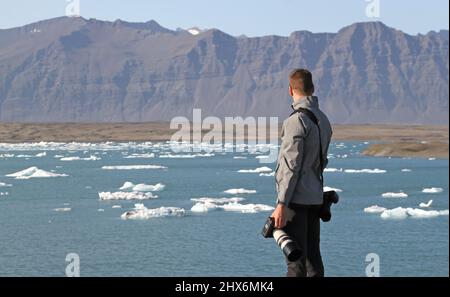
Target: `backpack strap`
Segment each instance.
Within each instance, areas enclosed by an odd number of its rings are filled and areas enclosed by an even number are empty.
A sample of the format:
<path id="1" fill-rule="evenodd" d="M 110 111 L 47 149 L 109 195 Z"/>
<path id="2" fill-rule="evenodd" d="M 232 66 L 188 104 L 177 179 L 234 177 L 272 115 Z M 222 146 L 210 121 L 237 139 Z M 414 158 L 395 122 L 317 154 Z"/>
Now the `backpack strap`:
<path id="1" fill-rule="evenodd" d="M 318 128 L 319 140 L 319 147 L 320 151 L 319 155 L 320 161 L 319 175 L 322 186 L 323 188 L 324 183 L 323 170 L 324 162 L 322 146 L 321 135 L 321 131 L 318 120 L 314 113 L 308 109 L 304 108 L 299 108 L 294 110 L 291 114 L 291 116 L 295 114 L 296 113 L 302 113 L 306 115 L 317 127 Z"/>

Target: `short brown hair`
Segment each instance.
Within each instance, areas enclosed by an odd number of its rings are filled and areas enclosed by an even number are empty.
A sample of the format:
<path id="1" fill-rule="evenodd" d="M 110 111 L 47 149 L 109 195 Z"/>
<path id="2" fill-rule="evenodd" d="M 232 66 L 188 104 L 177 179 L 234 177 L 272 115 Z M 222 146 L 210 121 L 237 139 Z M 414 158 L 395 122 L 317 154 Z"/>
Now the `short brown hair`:
<path id="1" fill-rule="evenodd" d="M 305 69 L 295 69 L 290 73 L 289 77 L 290 85 L 292 89 L 300 92 L 306 95 L 312 95 L 314 92 L 314 86 L 312 78 L 312 74 L 309 70 Z"/>

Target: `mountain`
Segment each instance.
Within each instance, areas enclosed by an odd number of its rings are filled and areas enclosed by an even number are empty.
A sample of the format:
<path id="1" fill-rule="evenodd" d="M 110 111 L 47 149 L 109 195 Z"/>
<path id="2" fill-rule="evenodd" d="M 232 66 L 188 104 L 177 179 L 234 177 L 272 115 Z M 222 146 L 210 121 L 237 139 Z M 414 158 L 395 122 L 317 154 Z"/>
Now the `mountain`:
<path id="1" fill-rule="evenodd" d="M 449 124 L 449 31 L 443 31 L 413 36 L 389 27 L 379 22 L 357 23 L 344 28 L 336 33 L 313 33 L 306 31 L 293 32 L 290 36 L 234 37 L 216 29 L 201 31 L 194 35 L 185 30 L 169 30 L 152 21 L 144 23 L 131 23 L 119 20 L 112 22 L 90 19 L 61 17 L 10 29 L 0 30 L 0 121 L 17 122 L 120 122 L 167 121 L 176 116 L 192 117 L 192 108 L 202 108 L 202 116 L 286 116 L 290 113 L 287 76 L 292 68 L 305 67 L 312 70 L 321 106 L 334 123 L 393 123 L 416 124 Z"/>

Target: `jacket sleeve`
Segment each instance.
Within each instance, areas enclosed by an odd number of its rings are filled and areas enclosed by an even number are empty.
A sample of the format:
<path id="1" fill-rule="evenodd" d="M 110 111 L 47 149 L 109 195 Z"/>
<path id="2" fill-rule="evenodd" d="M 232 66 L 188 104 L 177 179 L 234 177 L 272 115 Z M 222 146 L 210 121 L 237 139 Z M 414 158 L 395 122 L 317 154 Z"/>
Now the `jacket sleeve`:
<path id="1" fill-rule="evenodd" d="M 289 205 L 293 195 L 300 173 L 303 159 L 304 149 L 304 140 L 306 132 L 302 123 L 298 116 L 294 115 L 287 119 L 284 124 L 281 144 L 276 173 L 277 191 L 277 202 L 282 204 Z"/>

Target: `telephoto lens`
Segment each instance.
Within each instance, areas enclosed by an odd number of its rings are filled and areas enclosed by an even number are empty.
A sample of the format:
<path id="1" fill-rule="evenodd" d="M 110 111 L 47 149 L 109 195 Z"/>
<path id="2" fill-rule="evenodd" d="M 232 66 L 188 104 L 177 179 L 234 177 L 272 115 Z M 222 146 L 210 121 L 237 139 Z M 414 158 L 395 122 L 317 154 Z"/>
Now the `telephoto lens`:
<path id="1" fill-rule="evenodd" d="M 287 259 L 292 262 L 296 261 L 301 257 L 302 253 L 301 249 L 299 248 L 297 244 L 286 232 L 281 229 L 274 229 L 273 232 L 273 236 L 277 244 L 282 250 Z"/>

